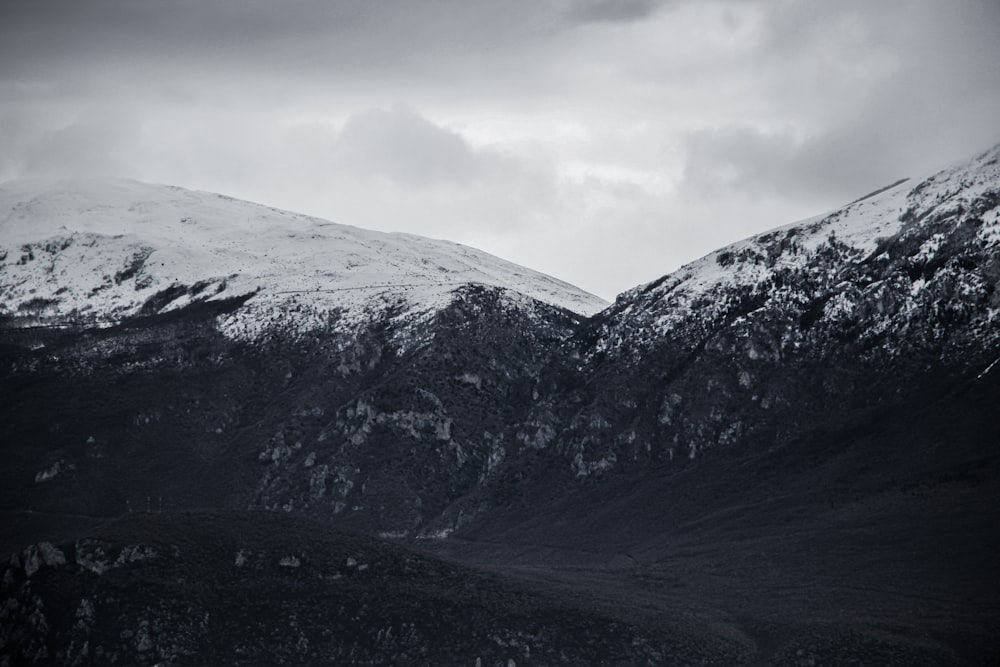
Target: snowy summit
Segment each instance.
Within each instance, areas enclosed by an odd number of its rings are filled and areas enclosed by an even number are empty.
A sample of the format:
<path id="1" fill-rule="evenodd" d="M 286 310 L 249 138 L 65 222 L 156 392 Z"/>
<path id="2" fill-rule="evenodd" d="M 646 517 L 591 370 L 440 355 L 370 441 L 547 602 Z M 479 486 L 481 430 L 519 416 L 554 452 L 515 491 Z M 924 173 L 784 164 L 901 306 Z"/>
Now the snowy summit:
<path id="1" fill-rule="evenodd" d="M 607 305 L 602 299 L 554 278 L 455 243 L 406 234 L 370 231 L 214 194 L 132 181 L 28 181 L 5 182 L 0 188 L 0 316 L 37 316 L 40 321 L 56 324 L 76 322 L 105 325 L 142 312 L 160 312 L 180 308 L 192 302 L 253 294 L 238 318 L 230 318 L 222 327 L 232 335 L 251 335 L 277 315 L 307 326 L 309 318 L 335 313 L 345 322 L 389 309 L 413 315 L 429 312 L 449 303 L 456 288 L 470 284 L 494 286 L 584 315 L 592 315 Z"/>

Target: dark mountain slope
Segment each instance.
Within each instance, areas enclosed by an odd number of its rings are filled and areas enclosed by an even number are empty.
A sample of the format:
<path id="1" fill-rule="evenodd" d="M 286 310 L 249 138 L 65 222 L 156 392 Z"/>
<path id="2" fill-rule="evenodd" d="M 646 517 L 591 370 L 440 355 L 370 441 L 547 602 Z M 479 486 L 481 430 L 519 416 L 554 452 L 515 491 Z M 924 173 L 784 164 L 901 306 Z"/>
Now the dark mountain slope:
<path id="1" fill-rule="evenodd" d="M 697 610 L 709 634 L 743 637 L 756 664 L 798 664 L 814 659 L 821 664 L 963 664 L 993 664 L 1000 656 L 995 630 L 1000 619 L 1000 588 L 994 575 L 1000 546 L 1000 425 L 994 417 L 1000 394 L 1000 378 L 989 376 L 922 395 L 911 405 L 852 415 L 839 424 L 824 424 L 792 440 L 710 453 L 691 461 L 647 465 L 637 472 L 627 464 L 600 477 L 532 497 L 530 511 L 515 503 L 491 514 L 458 537 L 432 545 L 450 556 L 477 562 L 500 563 L 537 581 L 558 582 L 569 591 L 583 586 L 609 601 L 639 600 L 666 622 Z"/>
<path id="2" fill-rule="evenodd" d="M 133 514 L 95 530 L 89 537 L 63 544 L 40 543 L 16 554 L 4 568 L 3 587 L 7 601 L 0 614 L 0 633 L 5 659 L 12 664 L 151 664 L 155 662 L 210 664 L 481 664 L 696 664 L 705 659 L 739 661 L 738 647 L 700 646 L 698 636 L 657 632 L 589 606 L 585 599 L 573 601 L 537 592 L 492 573 L 425 556 L 385 542 L 332 530 L 328 525 L 277 513 L 140 514 Z"/>
<path id="3" fill-rule="evenodd" d="M 369 531 L 409 534 L 438 529 L 432 523 L 451 503 L 490 476 L 503 457 L 504 432 L 527 413 L 534 385 L 556 341 L 565 337 L 577 318 L 569 313 L 495 288 L 473 285 L 457 292 L 454 302 L 420 328 L 421 344 L 400 343 L 415 332 L 392 321 L 392 313 L 348 334 L 340 332 L 335 324 L 302 340 L 278 336 L 248 344 L 229 339 L 214 329 L 218 314 L 240 302 L 210 302 L 100 330 L 42 329 L 9 331 L 8 339 L 24 345 L 8 350 L 1 390 L 4 468 L 0 502 L 7 511 L 32 510 L 55 514 L 115 516 L 131 510 L 253 507 L 315 514 Z"/>

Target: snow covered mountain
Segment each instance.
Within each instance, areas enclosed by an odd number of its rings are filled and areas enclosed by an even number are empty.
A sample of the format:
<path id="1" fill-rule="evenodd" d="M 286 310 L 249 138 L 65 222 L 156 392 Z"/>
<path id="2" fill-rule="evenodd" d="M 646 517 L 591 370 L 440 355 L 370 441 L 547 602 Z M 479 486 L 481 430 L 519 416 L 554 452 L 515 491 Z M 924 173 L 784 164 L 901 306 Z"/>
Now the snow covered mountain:
<path id="1" fill-rule="evenodd" d="M 999 371 L 1000 345 L 1000 145 L 974 158 L 926 177 L 902 181 L 823 216 L 782 227 L 723 248 L 653 282 L 620 295 L 615 304 L 578 329 L 573 347 L 584 375 L 601 378 L 600 389 L 577 399 L 590 406 L 571 416 L 565 439 L 581 473 L 606 469 L 620 459 L 692 457 L 717 445 L 745 446 L 752 433 L 789 436 L 812 420 L 835 419 L 838 413 L 868 404 L 874 406 L 906 402 L 932 378 L 975 378 Z"/>
<path id="2" fill-rule="evenodd" d="M 262 206 L 219 195 L 123 180 L 119 181 L 10 182 L 0 185 L 0 317 L 32 315 L 40 322 L 110 325 L 130 316 L 175 310 L 194 302 L 253 294 L 244 308 L 220 324 L 231 335 L 251 337 L 279 317 L 284 328 L 307 330 L 335 312 L 345 325 L 391 307 L 401 315 L 421 316 L 448 304 L 456 287 L 471 284 L 495 286 L 585 315 L 593 314 L 607 305 L 603 300 L 558 280 L 461 245 L 405 234 L 378 233 Z"/>
<path id="3" fill-rule="evenodd" d="M 368 232 L 201 193 L 137 184 L 9 184 L 0 189 L 0 505 L 10 531 L 8 547 L 63 538 L 61 546 L 33 545 L 12 560 L 3 579 L 11 611 L 0 618 L 0 639 L 18 638 L 22 658 L 90 641 L 125 663 L 148 656 L 124 618 L 101 613 L 119 604 L 91 568 L 93 544 L 102 544 L 122 581 L 156 585 L 130 556 L 152 539 L 140 518 L 128 517 L 106 535 L 68 543 L 107 518 L 163 507 L 171 534 L 184 534 L 185 524 L 223 526 L 217 510 L 269 510 L 308 517 L 473 563 L 545 591 L 599 628 L 630 627 L 627 646 L 598 631 L 592 661 L 740 664 L 995 664 L 1000 591 L 994 572 L 1000 528 L 1000 150 L 1000 146 L 940 172 L 894 184 L 838 210 L 738 242 L 620 296 L 610 305 L 557 281 L 452 243 Z M 351 604 L 336 611 L 353 638 L 311 635 L 306 645 L 388 661 L 410 648 L 381 646 L 388 629 L 365 614 L 366 584 L 358 582 Z M 192 601 L 172 591 L 160 610 L 137 598 L 134 613 L 161 625 L 164 661 L 174 646 L 198 645 L 225 654 L 204 626 L 171 633 L 167 609 L 218 610 L 218 601 Z M 556 656 L 568 626 L 516 613 L 494 652 Z M 257 553 L 255 576 L 281 592 L 292 552 L 247 543 L 243 528 L 220 532 L 230 551 L 212 555 L 214 564 Z M 420 593 L 399 618 L 417 628 L 449 598 L 391 556 Z M 304 573 L 328 576 L 333 590 L 356 569 L 317 570 L 308 554 L 341 552 L 332 541 L 295 552 Z M 52 614 L 54 633 L 38 621 L 61 603 L 55 582 L 72 571 L 80 600 Z M 301 647 L 277 638 L 280 655 L 296 655 Z M 489 638 L 494 629 L 475 620 L 468 631 Z M 155 545 L 166 560 L 183 540 Z M 76 563 L 60 571 L 54 549 Z"/>
<path id="4" fill-rule="evenodd" d="M 550 468 L 576 479 L 605 474 L 628 462 L 688 460 L 709 449 L 794 437 L 813 422 L 864 406 L 903 405 L 933 377 L 966 378 L 997 372 L 1000 349 L 1000 146 L 926 178 L 904 180 L 831 213 L 740 241 L 621 296 L 611 305 L 561 282 L 462 246 L 412 236 L 369 232 L 210 194 L 131 182 L 13 183 L 0 188 L 0 307 L 11 349 L 37 348 L 33 357 L 14 356 L 10 386 L 42 368 L 87 379 L 136 373 L 162 388 L 162 374 L 184 373 L 176 400 L 141 395 L 128 422 L 144 427 L 128 439 L 140 462 L 143 438 L 184 437 L 214 456 L 234 447 L 251 460 L 232 492 L 239 505 L 363 517 L 359 524 L 391 534 L 449 534 L 489 507 L 508 473 L 522 480 L 524 460 L 544 456 L 527 477 L 551 477 Z M 42 448 L 30 478 L 49 479 L 66 468 L 105 475 L 95 458 L 63 445 Z M 410 468 L 385 467 L 387 454 L 415 456 Z M 181 407 L 197 391 L 205 393 L 199 408 Z M 239 376 L 224 387 L 214 372 Z M 122 433 L 109 426 L 108 441 L 122 441 Z M 48 433 L 42 439 L 58 444 L 65 435 Z"/>
<path id="5" fill-rule="evenodd" d="M 734 295 L 755 295 L 762 306 L 780 303 L 809 307 L 809 318 L 831 322 L 857 317 L 859 304 L 877 294 L 897 293 L 898 281 L 906 279 L 905 290 L 896 294 L 899 302 L 874 314 L 880 321 L 868 323 L 880 329 L 901 324 L 881 319 L 884 314 L 890 317 L 925 316 L 930 298 L 941 301 L 945 295 L 935 289 L 952 278 L 959 282 L 946 288 L 967 305 L 984 306 L 975 325 L 987 328 L 1000 317 L 1000 298 L 993 295 L 995 276 L 982 263 L 990 264 L 1000 246 L 1000 146 L 974 158 L 923 178 L 904 179 L 833 212 L 767 232 L 722 248 L 658 280 L 621 294 L 609 320 L 608 332 L 596 348 L 615 347 L 639 330 L 650 339 L 665 337 L 694 320 L 713 321 L 731 310 Z M 737 325 L 747 316 L 737 315 Z"/>
<path id="6" fill-rule="evenodd" d="M 140 464 L 145 437 L 191 440 L 193 448 L 267 463 L 246 465 L 231 493 L 238 506 L 293 509 L 320 516 L 348 512 L 367 528 L 393 534 L 449 534 L 489 507 L 508 473 L 523 481 L 525 460 L 543 456 L 526 477 L 598 477 L 629 462 L 689 459 L 718 446 L 748 447 L 754 440 L 792 438 L 813 423 L 859 407 L 903 405 L 933 377 L 966 378 L 997 372 L 1000 349 L 1000 146 L 925 178 L 904 180 L 830 213 L 731 244 L 650 284 L 625 292 L 606 310 L 601 300 L 563 283 L 463 246 L 411 236 L 370 232 L 214 195 L 132 182 L 12 183 L 0 188 L 0 308 L 11 349 L 37 348 L 33 356 L 14 355 L 10 387 L 44 369 L 102 383 L 101 377 L 140 376 L 162 391 L 164 374 L 184 373 L 175 400 L 141 394 L 128 422 L 144 427 L 127 438 Z M 54 477 L 62 469 L 106 475 L 98 460 L 62 443 L 65 432 L 37 435 L 54 445 L 37 451 L 29 481 Z M 387 455 L 412 451 L 410 468 L 386 467 Z M 111 443 L 124 440 L 118 427 L 104 425 Z M 49 414 L 58 421 L 58 407 L 31 406 Z M 179 407 L 200 391 L 197 408 Z"/>

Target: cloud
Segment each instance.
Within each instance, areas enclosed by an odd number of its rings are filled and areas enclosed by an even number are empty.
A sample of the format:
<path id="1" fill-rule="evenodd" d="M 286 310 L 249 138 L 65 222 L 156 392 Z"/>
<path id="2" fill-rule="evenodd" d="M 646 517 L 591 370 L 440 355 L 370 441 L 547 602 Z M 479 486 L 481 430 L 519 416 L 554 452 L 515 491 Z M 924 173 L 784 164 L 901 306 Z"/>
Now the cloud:
<path id="1" fill-rule="evenodd" d="M 4 156 L 0 166 L 0 177 L 69 177 L 126 176 L 134 173 L 136 165 L 133 160 L 141 143 L 141 131 L 136 119 L 127 114 L 106 109 L 85 111 L 68 119 L 43 118 L 34 119 L 16 111 L 9 111 L 0 123 L 0 153 Z"/>
<path id="2" fill-rule="evenodd" d="M 480 0 L 292 0 L 278 7 L 268 0 L 175 0 L 171 2 L 124 2 L 120 0 L 40 0 L 0 3 L 0 79 L 13 76 L 66 81 L 114 72 L 116 77 L 129 76 L 139 80 L 152 69 L 161 74 L 178 74 L 185 68 L 200 77 L 224 75 L 237 69 L 257 77 L 321 78 L 350 82 L 374 73 L 380 77 L 447 76 L 484 74 L 483 68 L 503 70 L 508 58 L 521 63 L 521 54 L 548 47 L 554 37 L 575 27 L 584 16 L 591 20 L 622 20 L 641 17 L 653 7 L 647 0 L 624 0 L 620 3 L 601 0 L 578 0 L 567 5 L 566 0 L 515 0 L 503 3 Z"/>
<path id="3" fill-rule="evenodd" d="M 440 127 L 405 106 L 395 106 L 389 109 L 371 109 L 351 115 L 343 126 L 334 149 L 335 165 L 358 176 L 383 177 L 410 188 L 429 187 L 442 184 L 465 186 L 480 176 L 482 156 L 476 154 L 459 134 Z"/>
<path id="4" fill-rule="evenodd" d="M 443 126 L 407 106 L 397 105 L 387 108 L 371 108 L 350 115 L 338 130 L 325 130 L 329 155 L 318 167 L 327 181 L 329 204 L 336 218 L 387 230 L 411 229 L 420 233 L 469 240 L 480 234 L 515 234 L 547 217 L 551 220 L 558 205 L 557 179 L 551 164 L 540 158 L 528 159 L 488 145 L 474 145 L 461 132 Z"/>
<path id="5" fill-rule="evenodd" d="M 762 71 L 776 72 L 760 80 L 764 111 L 755 110 L 744 119 L 732 118 L 686 132 L 683 142 L 686 159 L 683 187 L 693 196 L 737 194 L 748 198 L 785 197 L 814 202 L 819 209 L 846 201 L 904 176 L 916 176 L 971 154 L 1000 139 L 1000 50 L 994 36 L 1000 24 L 1000 4 L 975 0 L 961 3 L 962 12 L 943 11 L 938 4 L 916 0 L 906 6 L 907 21 L 898 20 L 902 7 L 896 3 L 863 4 L 850 1 L 813 6 L 802 3 L 777 4 L 761 17 L 757 49 L 749 65 Z"/>
<path id="6" fill-rule="evenodd" d="M 661 0 L 576 0 L 570 7 L 566 14 L 570 21 L 624 23 L 636 21 L 647 18 L 662 4 Z"/>
<path id="7" fill-rule="evenodd" d="M 777 198 L 817 202 L 817 208 L 822 209 L 852 200 L 862 194 L 902 177 L 921 173 L 918 165 L 915 173 L 901 173 L 897 154 L 887 158 L 883 149 L 897 139 L 862 123 L 848 123 L 825 134 L 801 139 L 791 130 L 768 130 L 745 125 L 736 125 L 689 133 L 686 143 L 687 152 L 683 185 L 689 197 L 697 198 L 727 196 L 740 196 L 752 201 Z"/>
<path id="8" fill-rule="evenodd" d="M 746 126 L 735 126 L 696 131 L 689 134 L 686 144 L 687 156 L 684 173 L 684 182 L 701 196 L 730 188 L 761 194 L 764 188 L 769 196 L 782 187 L 785 174 L 796 149 L 794 138 L 787 133 L 770 133 Z"/>
<path id="9" fill-rule="evenodd" d="M 138 130 L 129 120 L 101 118 L 82 121 L 49 133 L 28 149 L 25 161 L 25 170 L 29 173 L 42 173 L 48 175 L 73 176 L 83 173 L 92 176 L 119 176 L 130 173 L 133 169 L 128 154 Z"/>

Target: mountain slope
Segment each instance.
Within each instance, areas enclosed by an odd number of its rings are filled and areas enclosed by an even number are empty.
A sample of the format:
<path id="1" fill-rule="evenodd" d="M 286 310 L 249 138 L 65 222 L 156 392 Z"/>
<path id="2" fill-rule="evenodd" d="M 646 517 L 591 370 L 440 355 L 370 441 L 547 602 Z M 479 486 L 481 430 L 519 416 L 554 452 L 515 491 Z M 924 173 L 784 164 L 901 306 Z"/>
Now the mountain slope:
<path id="1" fill-rule="evenodd" d="M 518 422 L 526 400 L 511 389 L 530 386 L 553 346 L 545 341 L 566 337 L 575 321 L 605 305 L 600 299 L 559 281 L 457 244 L 405 235 L 370 232 L 205 193 L 129 182 L 20 182 L 0 187 L 0 312 L 9 359 L 0 391 L 5 403 L 3 451 L 9 463 L 2 507 L 109 517 L 162 497 L 171 509 L 218 507 L 293 509 L 328 517 L 347 512 L 362 528 L 392 532 L 428 530 L 427 522 L 490 473 L 507 421 Z"/>
<path id="2" fill-rule="evenodd" d="M 694 457 L 715 445 L 741 446 L 763 428 L 771 440 L 813 423 L 837 419 L 846 411 L 903 403 L 926 382 L 975 377 L 1000 358 L 1000 149 L 996 148 L 972 160 L 924 179 L 902 183 L 822 217 L 762 234 L 711 254 L 662 279 L 620 295 L 615 304 L 582 327 L 573 346 L 582 361 L 579 372 L 590 379 L 578 398 L 592 406 L 572 416 L 566 445 L 581 456 L 581 472 L 610 459 Z M 610 432 L 627 427 L 627 445 L 606 447 L 589 425 L 611 423 Z M 572 423 L 582 423 L 585 434 L 574 436 Z M 601 441 L 601 447 L 588 446 L 588 436 Z"/>
<path id="3" fill-rule="evenodd" d="M 801 439 L 809 430 L 864 420 L 998 368 L 1000 169 L 996 149 L 925 179 L 901 182 L 826 216 L 769 232 L 722 249 L 654 283 L 631 290 L 589 321 L 525 295 L 545 297 L 551 280 L 450 244 L 364 232 L 205 194 L 130 183 L 71 186 L 26 197 L 24 183 L 5 194 L 4 243 L 30 234 L 50 239 L 8 254 L 0 274 L 9 321 L 5 429 L 11 462 L 6 507 L 18 507 L 26 497 L 53 511 L 95 484 L 117 491 L 81 500 L 87 513 L 114 514 L 151 496 L 166 495 L 175 507 L 260 507 L 336 517 L 366 530 L 402 535 L 450 533 L 493 507 L 621 468 L 691 459 L 716 447 L 756 448 Z M 108 234 L 127 225 L 141 245 L 164 244 L 162 269 L 158 249 L 121 274 L 104 267 L 128 261 L 131 237 Z M 94 329 L 76 321 L 83 313 L 114 318 L 118 325 Z M 420 283 L 447 269 L 466 283 Z M 66 329 L 23 327 L 28 322 L 79 323 Z M 70 266 L 105 281 L 96 292 Z M 319 286 L 331 291 L 287 294 L 287 288 Z M 565 287 L 557 301 L 572 304 L 580 293 Z M 481 283 L 509 281 L 524 292 Z M 330 287 L 380 284 L 376 291 Z M 214 269 L 224 282 L 207 288 Z M 258 258 L 252 271 L 236 264 Z M 60 232 L 73 243 L 54 243 Z"/>
<path id="4" fill-rule="evenodd" d="M 577 327 L 539 389 L 540 397 L 515 437 L 517 467 L 495 479 L 480 519 L 433 548 L 470 560 L 538 568 L 571 590 L 584 580 L 610 598 L 635 597 L 674 618 L 693 607 L 723 635 L 730 631 L 748 639 L 756 664 L 992 664 L 1000 655 L 993 628 L 1000 617 L 1000 590 L 993 583 L 993 562 L 1000 544 L 1000 427 L 994 415 L 1000 396 L 999 146 L 964 164 L 895 186 L 829 215 L 769 232 L 720 250 L 664 278 L 621 295 L 613 306 Z M 610 568 L 616 573 L 582 578 L 577 572 Z"/>
<path id="5" fill-rule="evenodd" d="M 562 600 L 489 572 L 434 558 L 372 538 L 332 530 L 326 525 L 276 513 L 199 513 L 195 514 L 134 514 L 104 526 L 84 538 L 66 543 L 33 545 L 3 565 L 3 593 L 8 597 L 0 618 L 0 645 L 13 664 L 395 664 L 507 665 L 512 664 L 642 664 L 662 662 L 666 656 L 695 663 L 705 659 L 733 659 L 739 655 L 736 645 L 721 653 L 699 645 L 696 636 L 676 632 L 671 637 L 580 600 Z"/>
<path id="6" fill-rule="evenodd" d="M 751 664 L 990 664 L 1000 657 L 994 629 L 1000 617 L 993 563 L 1000 541 L 1000 429 L 992 409 L 1000 399 L 1000 146 L 929 177 L 901 182 L 832 213 L 736 243 L 629 293 L 589 318 L 569 289 L 546 298 L 551 282 L 486 258 L 460 272 L 466 282 L 412 286 L 455 259 L 448 246 L 429 241 L 430 274 L 395 245 L 336 228 L 365 259 L 356 265 L 332 251 L 347 281 L 387 275 L 377 289 L 282 294 L 288 285 L 321 284 L 324 268 L 298 240 L 282 251 L 301 268 L 287 277 L 269 256 L 252 272 L 225 263 L 260 251 L 206 241 L 219 255 L 184 277 L 157 273 L 152 254 L 128 270 L 100 268 L 102 290 L 59 292 L 60 273 L 74 251 L 91 276 L 97 265 L 81 235 L 68 245 L 9 250 L 0 273 L 0 290 L 12 298 L 0 344 L 0 497 L 10 550 L 31 542 L 85 538 L 103 518 L 144 511 L 263 509 L 304 515 L 492 569 L 514 585 L 540 588 L 570 607 L 582 598 L 611 618 L 652 628 L 650 642 L 689 637 L 700 648 L 677 655 Z M 95 244 L 124 265 L 137 247 L 94 226 Z M 44 210 L 14 207 L 5 229 Z M 178 255 L 199 253 L 174 236 L 163 241 Z M 63 234 L 50 220 L 39 227 L 43 235 Z M 142 288 L 147 271 L 160 282 Z"/>

